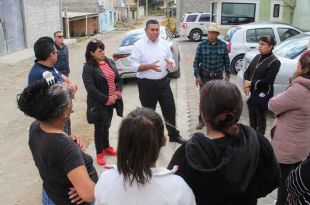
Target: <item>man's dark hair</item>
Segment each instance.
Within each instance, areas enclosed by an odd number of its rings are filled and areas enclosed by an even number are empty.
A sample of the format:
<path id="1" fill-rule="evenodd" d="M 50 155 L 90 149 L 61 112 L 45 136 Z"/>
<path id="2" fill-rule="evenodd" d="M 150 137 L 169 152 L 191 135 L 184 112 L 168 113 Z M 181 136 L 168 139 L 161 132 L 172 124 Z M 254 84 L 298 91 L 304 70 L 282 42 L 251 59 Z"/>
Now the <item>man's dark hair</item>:
<path id="1" fill-rule="evenodd" d="M 124 176 L 124 184 L 129 183 L 130 187 L 134 183 L 140 184 L 144 184 L 148 182 L 152 176 L 151 165 L 155 163 L 158 158 L 160 149 L 164 143 L 164 126 L 162 118 L 153 110 L 146 108 L 137 108 L 128 115 L 122 122 L 119 131 L 118 143 L 117 164 L 118 171 Z"/>
<path id="2" fill-rule="evenodd" d="M 229 82 L 222 80 L 212 80 L 207 83 L 202 89 L 200 93 L 200 108 L 202 116 L 205 122 L 209 123 L 212 128 L 217 131 L 223 132 L 227 136 L 236 136 L 239 132 L 239 128 L 237 124 L 241 115 L 243 107 L 243 103 L 242 99 L 241 94 L 237 86 Z"/>
<path id="3" fill-rule="evenodd" d="M 34 50 L 35 56 L 37 60 L 46 60 L 49 56 L 51 53 L 55 51 L 55 47 L 53 39 L 51 37 L 45 36 L 46 37 L 42 37 L 37 40 L 34 45 Z"/>
<path id="4" fill-rule="evenodd" d="M 54 32 L 54 37 L 56 37 L 56 34 L 61 33 L 63 32 L 61 31 L 58 31 Z"/>
<path id="5" fill-rule="evenodd" d="M 152 24 L 158 24 L 159 26 L 159 22 L 158 21 L 154 19 L 151 19 L 146 22 L 146 27 L 147 29 L 149 25 Z"/>

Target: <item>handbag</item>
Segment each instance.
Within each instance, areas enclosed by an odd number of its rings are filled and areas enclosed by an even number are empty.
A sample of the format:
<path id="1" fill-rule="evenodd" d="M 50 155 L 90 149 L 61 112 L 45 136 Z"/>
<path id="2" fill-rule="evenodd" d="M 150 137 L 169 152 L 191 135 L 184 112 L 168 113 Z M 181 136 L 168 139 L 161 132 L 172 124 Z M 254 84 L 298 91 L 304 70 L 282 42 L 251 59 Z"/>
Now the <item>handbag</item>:
<path id="1" fill-rule="evenodd" d="M 265 92 L 255 89 L 252 91 L 250 97 L 247 102 L 250 104 L 257 106 L 262 109 L 264 110 L 268 110 L 268 103 L 269 101 L 272 97 L 272 95 L 270 91 L 270 85 L 268 85 L 268 90 L 269 91 Z"/>

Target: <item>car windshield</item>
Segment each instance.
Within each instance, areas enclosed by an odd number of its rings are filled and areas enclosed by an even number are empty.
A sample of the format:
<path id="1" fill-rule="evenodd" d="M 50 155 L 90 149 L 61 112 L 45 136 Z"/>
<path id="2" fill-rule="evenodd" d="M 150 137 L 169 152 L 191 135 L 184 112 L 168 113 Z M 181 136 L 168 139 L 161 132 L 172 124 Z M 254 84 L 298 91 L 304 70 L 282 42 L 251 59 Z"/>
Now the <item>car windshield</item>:
<path id="1" fill-rule="evenodd" d="M 120 46 L 122 47 L 124 46 L 128 46 L 132 45 L 137 41 L 142 38 L 145 34 L 144 30 L 141 30 L 141 32 L 137 32 L 128 34 L 124 37 L 123 41 L 122 41 Z M 166 39 L 167 35 L 166 37 L 165 29 L 161 28 L 160 31 L 160 38 L 165 39 Z"/>
<path id="2" fill-rule="evenodd" d="M 294 59 L 304 51 L 306 50 L 310 39 L 310 36 L 303 36 L 305 37 L 293 38 L 289 39 L 285 41 L 277 46 L 275 48 L 273 52 L 277 55 L 291 59 Z"/>
<path id="3" fill-rule="evenodd" d="M 121 44 L 121 46 L 129 46 L 134 44 L 134 43 L 145 35 L 144 31 L 135 33 L 128 34 L 126 35 Z"/>
<path id="4" fill-rule="evenodd" d="M 229 43 L 230 41 L 232 38 L 232 37 L 234 34 L 238 29 L 237 27 L 233 27 L 231 28 L 230 28 L 224 38 L 224 40 L 228 41 Z"/>

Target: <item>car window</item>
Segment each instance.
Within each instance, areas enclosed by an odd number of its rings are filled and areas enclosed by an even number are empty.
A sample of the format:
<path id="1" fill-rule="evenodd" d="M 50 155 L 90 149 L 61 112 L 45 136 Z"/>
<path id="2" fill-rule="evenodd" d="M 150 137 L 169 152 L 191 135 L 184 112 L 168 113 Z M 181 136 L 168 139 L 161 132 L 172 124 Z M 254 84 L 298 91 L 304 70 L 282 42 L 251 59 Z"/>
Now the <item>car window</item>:
<path id="1" fill-rule="evenodd" d="M 251 43 L 255 43 L 259 42 L 257 40 L 256 29 L 249 29 L 251 30 L 247 30 L 246 35 L 246 42 Z"/>
<path id="2" fill-rule="evenodd" d="M 246 42 L 251 43 L 257 43 L 259 42 L 259 38 L 264 35 L 270 35 L 275 38 L 274 32 L 272 28 L 260 28 L 256 29 L 251 29 L 247 30 L 246 35 Z"/>
<path id="3" fill-rule="evenodd" d="M 238 29 L 237 27 L 233 27 L 229 29 L 224 38 L 224 40 L 228 41 L 229 42 L 230 42 L 233 36 Z"/>
<path id="4" fill-rule="evenodd" d="M 210 15 L 208 14 L 202 14 L 199 19 L 199 22 L 209 22 L 210 20 Z"/>
<path id="5" fill-rule="evenodd" d="M 186 22 L 195 22 L 196 19 L 198 15 L 188 15 Z"/>
<path id="6" fill-rule="evenodd" d="M 274 54 L 291 59 L 294 59 L 304 51 L 307 49 L 310 38 L 310 36 L 306 37 L 300 38 L 292 38 L 287 40 L 275 47 L 274 51 Z"/>
<path id="7" fill-rule="evenodd" d="M 145 33 L 143 32 L 139 33 L 135 33 L 126 35 L 121 44 L 121 46 L 128 46 L 132 45 L 138 40 L 143 37 L 144 34 L 145 36 Z"/>
<path id="8" fill-rule="evenodd" d="M 300 32 L 297 31 L 297 30 L 289 28 L 278 28 L 277 30 L 279 34 L 280 40 L 281 41 L 283 41 L 289 38 L 299 34 Z"/>

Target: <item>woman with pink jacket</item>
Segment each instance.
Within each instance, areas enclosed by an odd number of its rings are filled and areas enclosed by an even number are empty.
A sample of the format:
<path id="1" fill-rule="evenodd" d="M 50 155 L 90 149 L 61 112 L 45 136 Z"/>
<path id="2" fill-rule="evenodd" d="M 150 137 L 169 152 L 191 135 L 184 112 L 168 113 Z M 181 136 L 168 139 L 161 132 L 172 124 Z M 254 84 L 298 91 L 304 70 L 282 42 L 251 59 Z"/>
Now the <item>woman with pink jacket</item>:
<path id="1" fill-rule="evenodd" d="M 280 164 L 281 174 L 281 180 L 278 193 L 277 205 L 286 204 L 287 192 L 286 183 L 286 179 L 290 171 L 296 168 L 299 163 L 304 159 L 305 159 L 310 152 L 310 51 L 306 51 L 299 60 L 295 74 L 291 84 L 286 90 L 270 99 L 268 106 L 271 111 L 275 114 L 276 118 L 272 132 L 272 144 L 277 158 Z"/>

